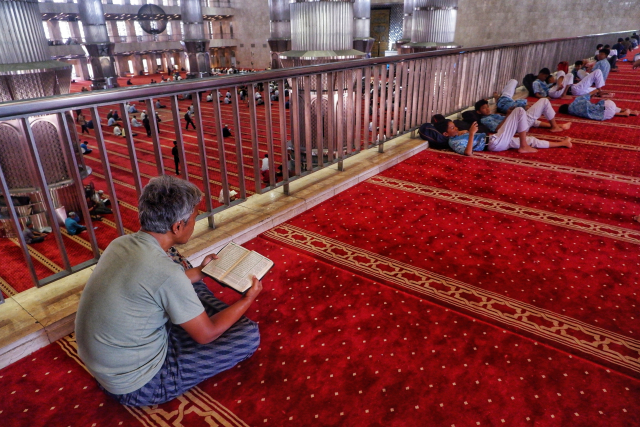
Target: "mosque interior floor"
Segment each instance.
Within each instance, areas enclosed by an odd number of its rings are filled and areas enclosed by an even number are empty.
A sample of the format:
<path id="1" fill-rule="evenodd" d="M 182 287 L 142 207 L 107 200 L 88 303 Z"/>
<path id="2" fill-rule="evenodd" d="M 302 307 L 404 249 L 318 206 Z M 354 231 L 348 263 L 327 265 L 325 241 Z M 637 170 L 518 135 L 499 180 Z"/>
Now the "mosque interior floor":
<path id="1" fill-rule="evenodd" d="M 260 324 L 262 341 L 254 357 L 202 384 L 178 399 L 158 407 L 130 408 L 120 406 L 103 394 L 79 360 L 73 334 L 0 371 L 0 414 L 12 425 L 241 425 L 343 425 L 348 426 L 461 425 L 636 426 L 640 410 L 640 320 L 637 315 L 640 256 L 640 224 L 631 219 L 640 213 L 639 118 L 615 118 L 607 122 L 588 122 L 559 114 L 559 123 L 572 122 L 572 128 L 560 135 L 536 128 L 532 133 L 553 140 L 566 135 L 575 139 L 573 149 L 551 149 L 525 156 L 516 152 L 480 153 L 471 158 L 428 149 L 250 240 L 245 246 L 275 260 L 275 266 L 264 279 L 265 289 L 246 315 Z M 130 162 L 123 139 L 105 135 L 126 225 L 131 232 L 138 229 Z M 632 84 L 637 77 L 628 64 L 620 64 L 620 72 L 611 74 L 607 88 L 616 92 L 615 101 L 622 107 L 640 109 L 640 89 Z M 155 174 L 151 141 L 142 133 L 135 141 L 144 182 Z M 116 235 L 110 219 L 98 225 L 101 249 Z M 171 128 L 161 125 L 166 168 L 171 168 Z M 196 133 L 186 132 L 187 161 L 197 161 Z M 100 161 L 88 159 L 96 186 L 103 186 Z M 228 303 L 238 296 L 209 282 L 214 294 Z M 55 250 L 38 245 L 38 252 L 56 264 Z M 87 246 L 70 237 L 69 247 L 86 256 Z M 219 171 L 210 170 L 211 179 L 219 178 Z M 207 149 L 215 160 L 216 149 Z"/>

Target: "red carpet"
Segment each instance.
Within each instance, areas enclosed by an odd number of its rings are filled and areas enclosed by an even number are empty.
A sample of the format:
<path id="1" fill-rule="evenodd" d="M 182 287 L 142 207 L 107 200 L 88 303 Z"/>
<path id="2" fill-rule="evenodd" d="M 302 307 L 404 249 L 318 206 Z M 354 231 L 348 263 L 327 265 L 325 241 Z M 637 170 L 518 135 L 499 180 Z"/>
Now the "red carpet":
<path id="1" fill-rule="evenodd" d="M 214 420 L 224 425 L 297 425 L 394 426 L 417 425 L 427 418 L 430 425 L 593 425 L 626 426 L 635 423 L 640 384 L 628 377 L 557 350 L 372 281 L 303 254 L 259 238 L 245 245 L 270 257 L 277 263 L 265 280 L 265 290 L 247 316 L 259 322 L 263 336 L 260 351 L 242 365 L 201 384 L 197 389 L 180 399 L 161 406 L 128 411 L 105 396 L 76 361 L 72 339 L 64 339 L 0 372 L 0 409 L 8 425 L 113 425 L 150 426 L 171 425 L 182 418 L 182 425 L 199 426 Z M 247 424 L 220 422 L 220 417 L 229 417 L 227 409 Z M 235 298 L 224 291 L 222 298 L 228 301 Z M 314 284 L 309 281 L 312 276 L 320 280 Z"/>
<path id="2" fill-rule="evenodd" d="M 472 158 L 429 149 L 352 188 L 245 244 L 276 261 L 265 281 L 265 291 L 246 315 L 260 323 L 262 342 L 259 351 L 248 361 L 203 383 L 179 399 L 159 407 L 134 409 L 119 406 L 102 394 L 75 356 L 73 337 L 67 337 L 0 372 L 0 413 L 8 425 L 111 425 L 152 426 L 180 425 L 467 426 L 473 425 L 606 426 L 634 426 L 640 418 L 640 323 L 638 316 L 640 269 L 640 225 L 631 218 L 640 213 L 640 177 L 638 173 L 640 121 L 636 118 L 616 118 L 603 124 L 560 115 L 574 124 L 565 134 L 577 139 L 573 149 L 547 149 L 533 155 L 480 153 Z M 124 138 L 109 137 L 108 147 L 126 227 L 137 230 L 135 194 Z M 143 182 L 155 174 L 152 146 L 144 134 L 136 144 Z M 198 162 L 196 139 L 185 138 L 188 161 Z M 166 167 L 172 168 L 170 126 L 163 141 Z M 102 223 L 101 248 L 116 234 L 112 224 Z M 96 173 L 90 179 L 103 186 L 100 161 L 86 160 Z M 59 261 L 49 247 L 42 248 L 43 258 Z M 232 301 L 236 296 L 212 287 L 223 300 Z M 74 256 L 80 256 L 84 246 L 73 240 Z M 11 257 L 21 258 L 14 243 Z M 210 147 L 207 154 L 216 159 L 217 151 Z M 252 157 L 249 143 L 243 155 Z"/>

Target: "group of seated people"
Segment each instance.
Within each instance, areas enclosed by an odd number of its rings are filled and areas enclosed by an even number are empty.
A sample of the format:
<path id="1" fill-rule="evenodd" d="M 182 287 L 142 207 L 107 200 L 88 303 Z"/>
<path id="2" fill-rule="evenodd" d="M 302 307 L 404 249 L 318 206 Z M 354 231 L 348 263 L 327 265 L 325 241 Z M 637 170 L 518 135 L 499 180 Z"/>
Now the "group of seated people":
<path id="1" fill-rule="evenodd" d="M 639 112 L 620 108 L 610 99 L 601 99 L 596 103 L 591 102 L 591 97 L 602 98 L 611 98 L 614 94 L 602 91 L 611 70 L 609 59 L 610 51 L 604 47 L 598 51 L 594 61 L 577 61 L 572 72 L 560 70 L 554 76 L 548 68 L 543 68 L 537 76 L 529 75 L 524 78 L 524 85 L 529 90 L 529 95 L 539 99 L 528 109 L 526 99 L 513 100 L 518 83 L 515 79 L 509 81 L 501 93 L 494 93 L 497 113 L 492 114 L 489 101 L 485 99 L 477 101 L 473 111 L 467 111 L 462 114 L 463 121 L 454 121 L 446 119 L 441 115 L 435 115 L 432 119 L 433 126 L 447 141 L 448 148 L 460 154 L 471 156 L 474 151 L 503 151 L 513 148 L 522 153 L 531 153 L 543 148 L 572 147 L 571 138 L 566 137 L 557 142 L 542 140 L 528 134 L 531 127 L 547 128 L 552 132 L 560 132 L 570 129 L 571 123 L 560 124 L 556 123 L 556 114 L 549 99 L 573 99 L 572 103 L 559 106 L 559 112 L 587 119 L 601 121 L 610 119 L 616 116 L 637 116 Z M 543 116 L 549 123 L 539 121 Z M 630 49 L 635 48 L 636 44 L 631 44 Z M 469 130 L 459 130 L 460 126 Z M 436 142 L 433 147 L 439 148 Z"/>

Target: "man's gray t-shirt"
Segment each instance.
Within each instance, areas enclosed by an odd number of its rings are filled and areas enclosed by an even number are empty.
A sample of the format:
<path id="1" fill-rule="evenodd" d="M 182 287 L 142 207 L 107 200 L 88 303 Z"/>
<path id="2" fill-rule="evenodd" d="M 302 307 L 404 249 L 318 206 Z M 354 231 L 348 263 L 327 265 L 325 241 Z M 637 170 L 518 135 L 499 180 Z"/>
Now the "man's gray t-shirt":
<path id="1" fill-rule="evenodd" d="M 137 390 L 149 382 L 161 368 L 166 356 L 168 346 L 167 323 L 182 324 L 200 315 L 204 309 L 181 265 L 174 262 L 163 250 L 156 239 L 148 233 L 139 232 L 117 238 L 107 247 L 87 283 L 81 297 L 76 319 L 76 333 L 79 355 L 89 370 L 103 387 L 113 394 L 126 394 Z"/>

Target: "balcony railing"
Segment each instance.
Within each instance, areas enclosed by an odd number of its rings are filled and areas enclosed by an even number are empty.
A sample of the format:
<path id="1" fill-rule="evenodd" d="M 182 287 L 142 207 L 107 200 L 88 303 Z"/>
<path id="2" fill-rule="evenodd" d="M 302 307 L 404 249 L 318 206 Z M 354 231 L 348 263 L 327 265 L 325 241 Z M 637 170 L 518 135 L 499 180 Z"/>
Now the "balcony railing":
<path id="1" fill-rule="evenodd" d="M 5 232 L 17 237 L 0 241 L 9 248 L 4 266 L 12 265 L 23 273 L 11 276 L 29 285 L 41 286 L 56 278 L 96 262 L 108 243 L 117 236 L 138 230 L 136 199 L 150 177 L 180 170 L 180 176 L 197 184 L 205 194 L 198 217 L 207 219 L 214 228 L 213 214 L 245 200 L 252 194 L 280 189 L 288 194 L 291 181 L 337 163 L 340 170 L 344 159 L 375 146 L 382 150 L 385 141 L 412 130 L 435 114 L 455 112 L 501 89 L 507 81 L 558 63 L 591 57 L 597 43 L 609 43 L 626 33 L 611 34 L 395 56 L 176 82 L 127 87 L 0 104 L 0 132 L 4 125 L 15 130 L 27 153 L 21 167 L 35 171 L 35 185 L 45 195 L 51 193 L 46 178 L 46 162 L 39 158 L 33 127 L 38 116 L 47 115 L 58 118 L 60 134 L 69 138 L 65 145 L 65 160 L 76 167 L 70 177 L 76 194 L 84 195 L 84 185 L 91 184 L 109 194 L 113 215 L 105 215 L 102 223 L 92 220 L 85 205 L 79 210 L 88 231 L 78 236 L 68 236 L 53 212 L 60 208 L 51 197 L 44 197 L 42 209 L 55 237 L 35 246 L 27 245 L 21 233 L 19 207 L 11 198 L 4 172 L 0 170 L 0 187 L 6 204 L 4 222 Z M 132 127 L 130 118 L 141 115 L 127 111 L 126 102 L 134 102 L 152 118 L 158 114 L 162 121 L 151 120 L 148 132 L 142 127 Z M 64 118 L 79 110 L 94 124 L 88 136 L 73 122 Z M 105 120 L 109 109 L 119 112 L 125 137 L 116 136 Z M 82 140 L 88 140 L 95 153 L 75 162 L 73 155 Z M 191 104 L 196 130 L 185 130 L 185 111 Z M 278 98 L 270 101 L 269 86 L 278 90 Z M 82 180 L 78 167 L 94 171 Z M 171 154 L 174 140 L 178 151 L 177 166 Z M 223 137 L 223 125 L 230 126 L 232 136 Z M 230 102 L 215 102 L 229 93 Z M 213 102 L 206 102 L 207 94 L 212 94 Z M 262 93 L 263 104 L 254 100 Z M 231 191 L 237 192 L 237 199 L 232 201 Z"/>

